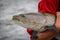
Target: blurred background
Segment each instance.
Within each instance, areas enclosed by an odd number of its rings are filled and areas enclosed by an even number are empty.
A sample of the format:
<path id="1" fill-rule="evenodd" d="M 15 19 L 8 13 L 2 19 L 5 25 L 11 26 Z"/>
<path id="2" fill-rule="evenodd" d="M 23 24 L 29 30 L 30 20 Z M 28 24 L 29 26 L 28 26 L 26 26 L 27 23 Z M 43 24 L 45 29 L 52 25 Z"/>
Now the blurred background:
<path id="1" fill-rule="evenodd" d="M 33 12 L 37 12 L 38 4 L 38 2 L 41 0 L 0 0 L 0 40 L 30 40 L 30 38 L 28 37 L 30 37 L 28 33 L 26 32 L 26 28 L 24 28 L 20 26 L 13 24 L 15 23 L 10 23 L 9 19 L 10 20 L 11 20 L 13 15 L 21 14 L 22 13 Z"/>

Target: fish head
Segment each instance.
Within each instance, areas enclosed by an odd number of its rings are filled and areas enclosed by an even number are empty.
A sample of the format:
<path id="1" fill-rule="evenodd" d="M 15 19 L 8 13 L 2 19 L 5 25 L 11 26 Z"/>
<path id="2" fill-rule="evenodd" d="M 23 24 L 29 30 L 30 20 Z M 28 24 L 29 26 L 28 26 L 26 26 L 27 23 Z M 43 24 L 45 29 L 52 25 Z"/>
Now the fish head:
<path id="1" fill-rule="evenodd" d="M 19 14 L 21 15 L 14 15 L 12 19 L 15 23 L 16 22 L 26 24 L 27 22 L 27 20 L 24 14 Z"/>

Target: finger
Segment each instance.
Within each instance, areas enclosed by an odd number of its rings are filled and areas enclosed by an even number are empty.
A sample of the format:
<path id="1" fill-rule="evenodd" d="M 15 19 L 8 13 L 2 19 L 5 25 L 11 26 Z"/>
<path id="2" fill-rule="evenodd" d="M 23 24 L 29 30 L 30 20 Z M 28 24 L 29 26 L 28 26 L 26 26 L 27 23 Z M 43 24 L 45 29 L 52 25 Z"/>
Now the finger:
<path id="1" fill-rule="evenodd" d="M 60 12 L 57 12 L 57 17 L 59 17 L 60 19 Z"/>

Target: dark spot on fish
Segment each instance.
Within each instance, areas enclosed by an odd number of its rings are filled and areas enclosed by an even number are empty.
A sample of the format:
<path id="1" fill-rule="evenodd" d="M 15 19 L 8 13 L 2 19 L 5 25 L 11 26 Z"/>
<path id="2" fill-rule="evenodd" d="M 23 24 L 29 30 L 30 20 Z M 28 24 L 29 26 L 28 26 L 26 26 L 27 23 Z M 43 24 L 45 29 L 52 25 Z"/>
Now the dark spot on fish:
<path id="1" fill-rule="evenodd" d="M 19 16 L 24 17 L 26 17 L 22 14 Z"/>

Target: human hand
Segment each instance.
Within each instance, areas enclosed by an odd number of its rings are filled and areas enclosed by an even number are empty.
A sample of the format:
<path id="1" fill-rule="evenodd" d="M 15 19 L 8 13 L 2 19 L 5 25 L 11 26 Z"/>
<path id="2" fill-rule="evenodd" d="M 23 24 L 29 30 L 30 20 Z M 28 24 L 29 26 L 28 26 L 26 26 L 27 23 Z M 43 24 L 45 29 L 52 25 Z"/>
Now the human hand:
<path id="1" fill-rule="evenodd" d="M 60 12 L 57 12 L 57 17 L 55 25 L 58 31 L 60 32 Z"/>
<path id="2" fill-rule="evenodd" d="M 52 38 L 56 36 L 57 32 L 55 32 L 51 30 L 48 30 L 39 34 L 37 40 L 51 40 Z"/>

